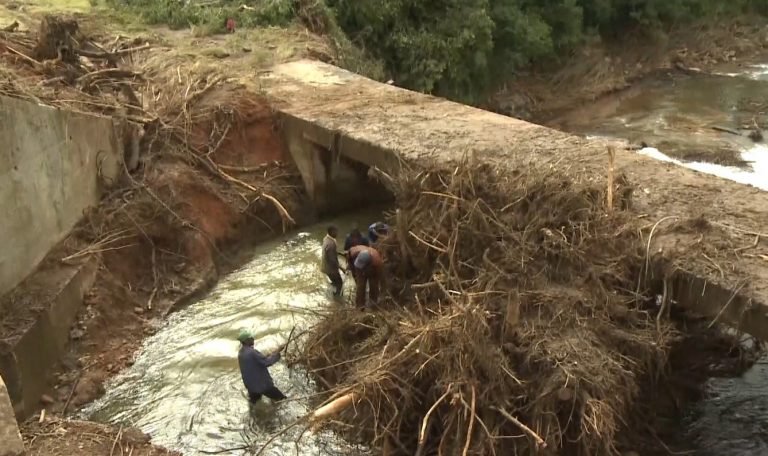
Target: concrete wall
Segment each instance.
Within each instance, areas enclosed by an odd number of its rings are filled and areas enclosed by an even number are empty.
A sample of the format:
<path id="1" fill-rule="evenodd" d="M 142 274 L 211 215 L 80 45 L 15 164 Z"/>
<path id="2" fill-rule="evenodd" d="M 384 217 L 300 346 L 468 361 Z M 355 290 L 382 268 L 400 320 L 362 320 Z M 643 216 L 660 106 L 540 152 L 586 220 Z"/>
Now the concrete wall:
<path id="1" fill-rule="evenodd" d="M 1 376 L 0 379 L 0 456 L 21 456 L 24 452 L 24 448 L 22 438 L 13 411 L 6 387 Z"/>
<path id="2" fill-rule="evenodd" d="M 293 116 L 283 115 L 281 120 L 282 134 L 288 150 L 302 177 L 306 189 L 317 211 L 323 215 L 342 212 L 365 205 L 388 202 L 392 196 L 379 184 L 369 180 L 367 173 L 368 167 L 375 166 L 384 167 L 385 159 L 394 155 L 383 154 L 381 149 L 374 145 L 360 143 Z"/>
<path id="3" fill-rule="evenodd" d="M 33 270 L 53 246 L 65 237 L 82 216 L 85 209 L 96 204 L 100 197 L 100 174 L 107 179 L 114 180 L 122 169 L 123 149 L 122 128 L 111 118 L 71 112 L 0 95 L 0 237 L 6 241 L 0 252 L 0 295 L 13 288 Z"/>

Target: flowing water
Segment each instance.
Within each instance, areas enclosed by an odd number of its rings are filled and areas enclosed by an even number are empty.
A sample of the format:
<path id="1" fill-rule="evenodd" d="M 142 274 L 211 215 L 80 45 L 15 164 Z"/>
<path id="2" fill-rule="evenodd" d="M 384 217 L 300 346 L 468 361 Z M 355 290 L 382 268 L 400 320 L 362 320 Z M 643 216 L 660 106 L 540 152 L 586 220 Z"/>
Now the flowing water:
<path id="1" fill-rule="evenodd" d="M 366 226 L 381 216 L 381 212 L 369 212 L 348 216 L 316 225 L 260 246 L 251 262 L 223 278 L 207 297 L 171 315 L 160 331 L 146 341 L 133 366 L 111 381 L 103 398 L 87 407 L 82 413 L 92 420 L 136 426 L 151 435 L 154 443 L 191 455 L 212 454 L 233 455 L 248 454 L 241 448 L 252 445 L 259 449 L 273 433 L 280 431 L 308 412 L 308 399 L 315 391 L 311 382 L 300 369 L 288 369 L 283 362 L 270 368 L 276 384 L 289 397 L 288 401 L 275 406 L 265 399 L 254 407 L 248 405 L 237 364 L 238 343 L 236 337 L 241 329 L 250 329 L 255 335 L 255 347 L 268 353 L 285 342 L 294 326 L 299 331 L 311 323 L 319 309 L 331 303 L 328 279 L 319 271 L 320 245 L 328 224 L 335 223 L 343 233 L 355 223 Z M 311 455 L 356 454 L 363 452 L 329 433 L 301 435 L 304 427 L 297 427 L 284 434 L 265 449 L 264 455 Z"/>
<path id="2" fill-rule="evenodd" d="M 293 399 L 276 407 L 265 402 L 249 410 L 239 375 L 236 358 L 238 343 L 234 340 L 241 327 L 253 330 L 257 335 L 256 347 L 266 352 L 280 345 L 294 327 L 305 327 L 315 317 L 314 312 L 329 302 L 327 279 L 318 271 L 319 247 L 326 224 L 321 224 L 261 246 L 252 262 L 224 278 L 206 298 L 172 315 L 158 333 L 147 340 L 134 365 L 111 382 L 104 397 L 83 411 L 90 419 L 138 426 L 153 436 L 153 442 L 190 454 L 243 454 L 242 446 L 263 444 L 271 434 L 284 428 L 309 410 L 306 397 L 313 394 L 313 385 L 299 369 L 292 370 L 279 363 L 272 370 L 277 384 Z M 768 101 L 768 67 L 756 66 L 739 72 L 645 84 L 561 118 L 560 128 L 581 133 L 625 138 L 657 145 L 639 151 L 656 158 L 768 190 L 768 148 L 739 137 L 713 132 L 711 125 L 734 127 L 746 116 L 737 108 L 744 98 L 762 97 Z M 763 360 L 740 378 L 709 380 L 710 398 L 692 406 L 686 418 L 684 438 L 699 456 L 731 455 L 746 456 L 768 454 L 768 359 Z M 301 429 L 292 429 L 276 439 L 263 454 L 288 455 L 354 454 L 360 451 L 330 434 L 300 434 Z M 748 163 L 741 167 L 725 166 L 699 161 L 686 161 L 669 158 L 661 144 L 694 150 L 724 143 L 741 150 L 741 158 Z M 343 231 L 357 220 L 363 227 L 381 215 L 374 212 L 333 220 Z"/>
<path id="3" fill-rule="evenodd" d="M 658 147 L 646 147 L 638 152 L 657 159 L 768 190 L 768 147 L 763 144 L 755 144 L 747 138 L 714 131 L 712 125 L 736 129 L 754 115 L 740 110 L 749 100 L 768 101 L 768 65 L 758 65 L 744 69 L 725 71 L 717 75 L 657 81 L 644 84 L 568 114 L 556 122 L 560 128 L 587 135 L 623 138 L 635 143 L 643 141 Z M 690 407 L 683 423 L 683 443 L 698 456 L 768 456 L 768 358 L 764 358 L 740 378 L 714 378 L 707 381 L 708 397 Z M 697 161 L 688 161 L 672 158 L 664 152 L 686 149 L 696 156 L 697 149 L 715 148 L 722 145 L 736 149 L 746 166 L 723 166 L 705 161 L 706 153 Z"/>

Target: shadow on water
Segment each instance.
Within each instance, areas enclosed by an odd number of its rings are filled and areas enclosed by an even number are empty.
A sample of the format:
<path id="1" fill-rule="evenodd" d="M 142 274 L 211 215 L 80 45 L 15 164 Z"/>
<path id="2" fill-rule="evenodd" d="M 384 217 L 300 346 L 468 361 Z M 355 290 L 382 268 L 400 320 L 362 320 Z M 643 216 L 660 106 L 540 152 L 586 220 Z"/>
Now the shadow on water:
<path id="1" fill-rule="evenodd" d="M 381 217 L 381 212 L 369 211 L 324 222 L 258 247 L 253 260 L 224 278 L 205 298 L 171 315 L 161 330 L 146 341 L 133 366 L 111 381 L 103 398 L 87 407 L 82 413 L 91 420 L 135 426 L 151 435 L 154 443 L 192 455 L 216 453 L 225 455 L 246 454 L 244 446 L 261 447 L 272 434 L 281 430 L 309 411 L 308 399 L 316 390 L 305 372 L 279 363 L 271 368 L 275 382 L 290 399 L 277 405 L 266 400 L 249 407 L 237 366 L 238 332 L 245 327 L 254 333 L 258 350 L 270 352 L 285 342 L 294 326 L 298 330 L 312 323 L 318 309 L 330 302 L 329 280 L 319 271 L 320 244 L 329 223 L 335 223 L 343 234 L 356 222 L 362 227 Z M 299 426 L 274 441 L 262 454 L 267 455 L 312 455 L 355 454 L 361 451 L 330 433 L 302 434 L 303 427 Z"/>
<path id="2" fill-rule="evenodd" d="M 686 429 L 686 440 L 691 441 L 697 456 L 762 456 L 768 454 L 768 359 L 764 358 L 742 376 L 737 378 L 711 378 L 707 385 L 708 397 L 692 406 L 683 423 Z"/>

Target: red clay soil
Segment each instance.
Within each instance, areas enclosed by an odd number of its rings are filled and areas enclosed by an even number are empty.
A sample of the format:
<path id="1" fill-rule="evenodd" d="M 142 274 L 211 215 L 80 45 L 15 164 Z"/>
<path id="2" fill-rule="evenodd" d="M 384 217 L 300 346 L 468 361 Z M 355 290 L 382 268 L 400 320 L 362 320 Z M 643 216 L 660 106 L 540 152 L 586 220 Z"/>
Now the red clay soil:
<path id="1" fill-rule="evenodd" d="M 191 142 L 194 147 L 205 149 L 211 145 L 211 136 L 219 138 L 222 133 L 218 117 L 231 115 L 232 119 L 227 119 L 233 127 L 226 131 L 226 135 L 216 148 L 217 139 L 211 157 L 220 166 L 245 168 L 258 166 L 269 162 L 286 160 L 285 149 L 273 120 L 273 112 L 269 105 L 264 103 L 258 95 L 242 90 L 236 99 L 228 100 L 227 110 L 212 118 L 207 118 L 193 127 Z M 214 96 L 206 99 L 200 106 L 201 110 L 221 109 L 221 101 Z"/>

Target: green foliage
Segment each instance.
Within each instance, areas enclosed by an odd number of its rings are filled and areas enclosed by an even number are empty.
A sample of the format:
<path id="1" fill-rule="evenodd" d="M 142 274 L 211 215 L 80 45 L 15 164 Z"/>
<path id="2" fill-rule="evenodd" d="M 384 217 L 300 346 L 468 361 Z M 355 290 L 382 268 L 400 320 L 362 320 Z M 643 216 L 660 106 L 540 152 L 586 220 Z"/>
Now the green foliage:
<path id="1" fill-rule="evenodd" d="M 338 22 L 353 42 L 384 63 L 388 73 L 398 84 L 413 89 L 460 99 L 470 99 L 482 93 L 498 77 L 507 76 L 535 61 L 554 59 L 567 54 L 587 39 L 597 36 L 613 39 L 629 30 L 643 30 L 651 37 L 658 36 L 671 26 L 689 21 L 751 11 L 768 13 L 768 0 L 599 0 L 326 0 L 336 13 Z"/>
<path id="2" fill-rule="evenodd" d="M 391 77 L 400 85 L 424 92 L 438 92 L 457 98 L 463 98 L 476 92 L 484 86 L 487 78 L 490 54 L 493 47 L 493 22 L 489 14 L 488 0 L 396 0 L 392 1 L 370 0 L 327 0 L 328 5 L 336 12 L 338 23 L 354 43 L 382 61 Z"/>
<path id="3" fill-rule="evenodd" d="M 239 27 L 271 26 L 283 26 L 288 24 L 295 18 L 294 4 L 293 0 L 261 0 L 255 3 L 251 9 L 239 9 L 243 1 L 224 0 L 216 4 L 200 3 L 195 1 L 185 2 L 178 0 L 106 0 L 111 6 L 126 9 L 133 12 L 150 24 L 163 24 L 175 30 L 192 26 L 197 26 L 212 34 L 225 32 L 225 26 L 227 18 L 233 18 Z"/>
<path id="4" fill-rule="evenodd" d="M 748 12 L 768 14 L 768 0 L 401 0 L 219 0 L 218 4 L 187 2 L 176 0 L 106 0 L 112 4 L 126 7 L 138 13 L 147 22 L 181 28 L 195 25 L 209 33 L 224 32 L 226 18 L 233 17 L 240 27 L 272 25 L 281 26 L 298 19 L 313 32 L 329 36 L 341 56 L 341 64 L 349 69 L 374 78 L 392 78 L 400 86 L 471 102 L 490 88 L 498 78 L 505 78 L 532 63 L 556 59 L 567 54 L 587 39 L 614 39 L 630 30 L 643 30 L 651 37 L 662 36 L 670 27 L 689 21 Z M 244 2 L 250 9 L 238 9 Z"/>

